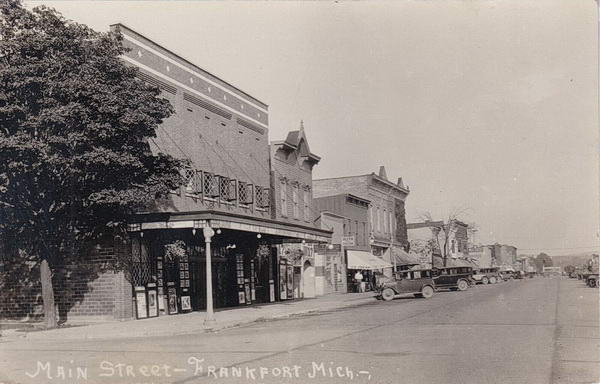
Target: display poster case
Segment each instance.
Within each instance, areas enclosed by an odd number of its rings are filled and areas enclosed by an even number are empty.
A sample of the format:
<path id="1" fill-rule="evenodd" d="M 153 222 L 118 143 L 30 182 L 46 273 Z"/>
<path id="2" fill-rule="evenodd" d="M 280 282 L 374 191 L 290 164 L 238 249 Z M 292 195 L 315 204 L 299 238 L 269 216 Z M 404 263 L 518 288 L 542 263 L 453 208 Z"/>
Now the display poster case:
<path id="1" fill-rule="evenodd" d="M 236 254 L 236 276 L 238 288 L 238 300 L 239 304 L 243 304 L 250 300 L 250 296 L 246 294 L 245 284 L 244 267 L 244 259 L 243 254 Z"/>
<path id="2" fill-rule="evenodd" d="M 251 260 L 250 267 L 250 287 L 251 301 L 254 302 L 256 301 L 256 277 L 255 260 Z"/>
<path id="3" fill-rule="evenodd" d="M 168 312 L 171 316 L 171 314 L 177 314 L 178 312 L 177 299 L 177 290 L 174 282 L 168 282 L 167 285 L 167 294 L 168 308 Z"/>
<path id="4" fill-rule="evenodd" d="M 160 314 L 166 314 L 166 307 L 165 303 L 166 299 L 164 284 L 164 277 L 163 266 L 164 266 L 162 257 L 158 257 L 157 260 L 156 271 L 157 269 L 157 292 L 158 310 Z"/>
<path id="5" fill-rule="evenodd" d="M 139 319 L 148 318 L 148 310 L 146 296 L 146 287 L 142 286 L 136 286 L 134 290 L 135 291 L 136 311 L 136 318 Z"/>
<path id="6" fill-rule="evenodd" d="M 148 317 L 156 317 L 159 315 L 158 310 L 158 303 L 157 288 L 156 283 L 147 283 L 147 299 Z"/>
<path id="7" fill-rule="evenodd" d="M 281 262 L 280 260 L 279 271 L 279 290 L 280 300 L 286 300 L 287 298 L 287 290 L 286 286 L 287 276 L 287 268 L 286 262 L 282 260 Z"/>
<path id="8" fill-rule="evenodd" d="M 181 299 L 181 308 L 182 312 L 185 311 L 191 311 L 192 309 L 191 304 L 191 300 L 190 296 L 182 296 Z"/>

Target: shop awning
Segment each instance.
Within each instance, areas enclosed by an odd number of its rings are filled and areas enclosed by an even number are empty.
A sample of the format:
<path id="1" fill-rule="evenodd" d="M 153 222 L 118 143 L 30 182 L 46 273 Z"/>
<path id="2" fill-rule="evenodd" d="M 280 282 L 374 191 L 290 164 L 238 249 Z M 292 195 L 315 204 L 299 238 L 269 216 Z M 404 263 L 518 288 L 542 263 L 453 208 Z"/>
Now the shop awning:
<path id="1" fill-rule="evenodd" d="M 397 266 L 404 265 L 419 264 L 422 262 L 421 261 L 418 256 L 411 254 L 410 254 L 399 248 L 394 247 L 392 250 L 392 255 L 394 258 Z"/>
<path id="2" fill-rule="evenodd" d="M 389 263 L 379 258 L 368 252 L 364 251 L 357 251 L 347 250 L 348 262 L 347 269 L 364 270 L 374 270 L 386 268 L 392 268 L 393 266 Z"/>

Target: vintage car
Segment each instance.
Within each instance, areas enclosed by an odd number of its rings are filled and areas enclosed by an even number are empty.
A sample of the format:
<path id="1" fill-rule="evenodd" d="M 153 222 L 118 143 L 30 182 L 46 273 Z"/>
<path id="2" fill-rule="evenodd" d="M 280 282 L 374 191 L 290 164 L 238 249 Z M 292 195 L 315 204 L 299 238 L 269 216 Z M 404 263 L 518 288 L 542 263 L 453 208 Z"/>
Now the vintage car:
<path id="1" fill-rule="evenodd" d="M 503 279 L 500 276 L 498 268 L 481 268 L 473 272 L 472 279 L 475 283 L 488 284 L 488 283 L 493 284 L 497 283 Z"/>
<path id="2" fill-rule="evenodd" d="M 516 277 L 517 273 L 517 272 L 513 270 L 505 270 L 499 272 L 500 276 L 504 281 L 509 281 L 507 280 L 518 278 Z"/>
<path id="3" fill-rule="evenodd" d="M 428 298 L 432 297 L 435 291 L 435 285 L 432 272 L 430 269 L 423 269 L 419 270 L 410 270 L 396 273 L 394 278 L 388 279 L 382 282 L 377 288 L 378 297 L 382 298 L 385 301 L 390 301 L 399 295 L 409 294 L 413 294 L 417 297 L 421 297 Z"/>
<path id="4" fill-rule="evenodd" d="M 464 291 L 472 284 L 470 279 L 473 273 L 473 267 L 443 267 L 441 268 L 437 268 L 433 270 L 434 281 L 436 290 L 445 289 Z"/>
<path id="5" fill-rule="evenodd" d="M 596 271 L 596 273 L 592 273 L 588 275 L 586 281 L 586 285 L 592 288 L 594 288 L 598 287 L 598 283 L 599 275 Z"/>

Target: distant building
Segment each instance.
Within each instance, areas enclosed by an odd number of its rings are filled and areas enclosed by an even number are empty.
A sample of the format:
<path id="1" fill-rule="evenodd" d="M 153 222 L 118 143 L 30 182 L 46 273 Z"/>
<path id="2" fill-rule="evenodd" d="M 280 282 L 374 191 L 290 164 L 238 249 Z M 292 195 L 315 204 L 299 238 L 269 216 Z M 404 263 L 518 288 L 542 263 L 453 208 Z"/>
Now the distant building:
<path id="1" fill-rule="evenodd" d="M 341 243 L 344 233 L 345 217 L 332 212 L 322 211 L 319 216 L 316 222 L 322 229 L 333 231 L 331 245 L 320 244 L 314 246 L 315 267 L 316 271 L 315 278 L 315 287 L 317 296 L 325 295 L 331 293 L 347 293 L 346 270 L 346 266 L 342 251 Z"/>
<path id="2" fill-rule="evenodd" d="M 311 152 L 302 121 L 298 130 L 290 131 L 285 139 L 281 141 L 272 141 L 270 145 L 271 191 L 271 204 L 274 208 L 271 212 L 271 218 L 279 223 L 286 223 L 294 226 L 301 232 L 319 229 L 315 222 L 318 216 L 314 203 L 312 193 L 312 174 L 313 168 L 320 161 L 320 157 Z M 287 296 L 287 299 L 294 298 L 311 298 L 316 296 L 316 279 L 321 276 L 317 274 L 315 263 L 314 247 L 306 242 L 299 243 L 297 238 L 284 239 L 277 247 L 278 252 L 281 256 L 280 265 L 286 264 L 286 269 L 293 268 L 293 293 L 291 297 L 280 292 L 280 296 Z"/>
<path id="3" fill-rule="evenodd" d="M 411 253 L 418 253 L 425 258 L 424 252 L 429 251 L 429 255 L 442 258 L 446 253 L 447 259 L 464 259 L 469 256 L 468 243 L 468 225 L 458 220 L 454 220 L 451 224 L 446 224 L 442 221 L 429 221 L 407 224 L 407 228 L 408 238 L 411 245 Z M 444 230 L 445 227 L 448 231 L 447 240 Z M 426 261 L 431 263 L 431 257 Z M 424 251 L 423 247 L 428 249 Z"/>
<path id="4" fill-rule="evenodd" d="M 485 246 L 481 245 L 483 246 L 478 246 L 474 247 L 469 250 L 469 257 L 481 268 L 487 268 L 492 267 L 492 261 L 493 259 L 492 254 L 492 250 L 489 246 Z"/>
<path id="5" fill-rule="evenodd" d="M 316 209 L 320 212 L 325 211 L 334 213 L 343 217 L 343 235 L 347 237 L 353 236 L 354 240 L 354 245 L 345 247 L 345 249 L 366 251 L 370 251 L 370 240 L 371 228 L 369 218 L 370 206 L 371 202 L 368 200 L 349 193 L 343 193 L 335 195 L 314 198 Z"/>
<path id="6" fill-rule="evenodd" d="M 361 175 L 313 180 L 314 196 L 318 198 L 337 195 L 345 193 L 370 202 L 368 217 L 368 232 L 370 249 L 371 253 L 389 263 L 393 263 L 393 249 L 404 249 L 408 247 L 405 212 L 405 202 L 410 190 L 403 183 L 400 177 L 395 184 L 387 179 L 385 167 L 381 166 L 378 174 L 373 173 Z M 364 238 L 363 229 L 359 223 L 357 237 Z"/>
<path id="7" fill-rule="evenodd" d="M 469 252 L 470 256 L 481 260 L 480 265 L 481 267 L 500 266 L 518 266 L 519 268 L 523 267 L 518 260 L 517 255 L 517 248 L 513 246 L 495 243 L 490 245 L 483 245 L 472 248 Z"/>

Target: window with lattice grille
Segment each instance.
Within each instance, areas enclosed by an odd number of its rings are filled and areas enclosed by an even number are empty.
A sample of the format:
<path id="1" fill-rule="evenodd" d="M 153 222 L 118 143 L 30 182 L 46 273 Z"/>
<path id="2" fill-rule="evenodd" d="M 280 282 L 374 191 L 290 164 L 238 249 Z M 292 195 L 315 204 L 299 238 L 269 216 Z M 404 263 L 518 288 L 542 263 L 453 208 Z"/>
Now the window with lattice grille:
<path id="1" fill-rule="evenodd" d="M 220 190 L 220 194 L 221 198 L 227 201 L 232 201 L 236 199 L 236 187 L 234 179 L 230 179 L 226 177 L 220 177 L 219 182 Z"/>
<path id="2" fill-rule="evenodd" d="M 201 195 L 203 191 L 202 186 L 202 171 L 196 171 L 194 175 L 194 177 L 193 194 L 197 195 Z"/>
<path id="3" fill-rule="evenodd" d="M 186 168 L 181 172 L 183 172 L 184 184 L 186 193 L 192 193 L 193 188 L 194 176 L 194 170 L 190 168 Z"/>
<path id="4" fill-rule="evenodd" d="M 257 186 L 255 189 L 255 197 L 256 205 L 261 208 L 264 208 L 269 207 L 269 188 L 261 187 Z"/>
<path id="5" fill-rule="evenodd" d="M 252 204 L 253 202 L 253 186 L 254 185 L 243 182 L 238 182 L 238 186 L 239 202 L 243 204 Z"/>
<path id="6" fill-rule="evenodd" d="M 215 175 L 211 173 L 203 172 L 203 192 L 206 197 L 215 198 L 219 196 L 219 176 Z"/>

